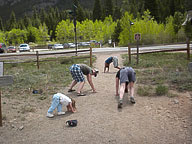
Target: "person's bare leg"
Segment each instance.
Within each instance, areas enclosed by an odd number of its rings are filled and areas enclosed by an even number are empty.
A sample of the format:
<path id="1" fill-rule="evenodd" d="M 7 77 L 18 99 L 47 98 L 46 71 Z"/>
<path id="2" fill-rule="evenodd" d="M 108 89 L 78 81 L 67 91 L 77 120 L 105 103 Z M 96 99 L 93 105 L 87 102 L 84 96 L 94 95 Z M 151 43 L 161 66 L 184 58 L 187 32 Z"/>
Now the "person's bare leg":
<path id="1" fill-rule="evenodd" d="M 118 106 L 118 108 L 122 108 L 123 102 L 123 98 L 125 90 L 126 83 L 122 83 L 120 86 L 120 96 Z"/>
<path id="2" fill-rule="evenodd" d="M 130 94 L 130 99 L 131 103 L 135 104 L 133 103 L 135 103 L 134 94 L 134 82 L 130 82 L 129 84 Z"/>
<path id="3" fill-rule="evenodd" d="M 116 78 L 116 96 L 119 96 L 119 78 Z"/>
<path id="4" fill-rule="evenodd" d="M 72 90 L 72 89 L 77 83 L 77 81 L 73 80 L 69 89 Z"/>
<path id="5" fill-rule="evenodd" d="M 120 86 L 120 100 L 122 100 L 124 95 L 125 87 L 126 83 L 122 83 Z"/>
<path id="6" fill-rule="evenodd" d="M 80 94 L 83 87 L 85 83 L 85 81 L 81 82 L 80 82 L 77 92 L 79 94 Z"/>

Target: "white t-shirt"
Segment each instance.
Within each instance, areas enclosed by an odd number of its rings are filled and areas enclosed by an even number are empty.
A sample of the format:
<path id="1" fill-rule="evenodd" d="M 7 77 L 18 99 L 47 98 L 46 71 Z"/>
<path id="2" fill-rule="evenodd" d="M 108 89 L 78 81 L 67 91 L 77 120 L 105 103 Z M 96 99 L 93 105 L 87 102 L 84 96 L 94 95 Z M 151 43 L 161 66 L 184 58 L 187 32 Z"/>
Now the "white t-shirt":
<path id="1" fill-rule="evenodd" d="M 70 98 L 65 95 L 61 93 L 57 93 L 57 94 L 60 98 L 60 103 L 66 106 L 71 102 L 72 102 Z"/>

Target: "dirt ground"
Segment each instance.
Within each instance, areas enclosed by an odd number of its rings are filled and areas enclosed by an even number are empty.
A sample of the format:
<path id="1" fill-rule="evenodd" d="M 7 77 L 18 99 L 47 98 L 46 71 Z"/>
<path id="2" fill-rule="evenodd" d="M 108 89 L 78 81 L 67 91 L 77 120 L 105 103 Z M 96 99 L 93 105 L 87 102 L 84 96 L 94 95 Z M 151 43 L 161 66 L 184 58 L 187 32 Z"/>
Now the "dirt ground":
<path id="1" fill-rule="evenodd" d="M 17 100 L 2 98 L 2 113 L 7 116 L 3 123 L 3 127 L 0 127 L 0 144 L 53 144 L 51 143 L 60 144 L 192 144 L 192 93 L 177 93 L 179 97 L 170 98 L 165 96 L 157 97 L 141 97 L 136 94 L 138 84 L 136 82 L 135 92 L 136 104 L 132 105 L 128 100 L 128 95 L 125 93 L 123 107 L 122 111 L 117 109 L 117 98 L 115 95 L 115 77 L 117 70 L 111 65 L 109 73 L 103 73 L 104 62 L 107 57 L 116 55 L 119 59 L 120 67 L 122 64 L 120 57 L 121 52 L 110 52 L 106 53 L 100 53 L 96 54 L 97 60 L 94 66 L 100 70 L 100 72 L 97 78 L 92 78 L 97 91 L 97 93 L 92 93 L 87 81 L 82 91 L 88 95 L 81 97 L 77 97 L 75 92 L 71 93 L 67 92 L 68 87 L 64 88 L 59 91 L 75 99 L 77 103 L 77 113 L 66 113 L 66 115 L 60 116 L 56 116 L 50 119 L 46 117 L 46 114 L 51 102 L 52 94 L 48 98 L 40 102 L 33 100 L 30 101 L 26 100 Z M 29 105 L 34 108 L 34 111 L 29 112 L 24 115 L 19 117 L 18 115 L 23 115 L 17 111 L 19 110 L 21 105 L 25 106 Z M 72 128 L 66 126 L 65 122 L 72 119 L 78 119 L 78 125 Z M 65 107 L 63 111 L 67 111 Z"/>

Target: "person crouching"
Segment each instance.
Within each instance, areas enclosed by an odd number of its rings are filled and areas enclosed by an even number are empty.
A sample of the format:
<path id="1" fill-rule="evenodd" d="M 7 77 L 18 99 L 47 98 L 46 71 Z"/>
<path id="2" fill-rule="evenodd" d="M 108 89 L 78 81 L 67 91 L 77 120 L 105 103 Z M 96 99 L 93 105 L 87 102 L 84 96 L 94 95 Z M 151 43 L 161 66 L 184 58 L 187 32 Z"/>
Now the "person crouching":
<path id="1" fill-rule="evenodd" d="M 58 111 L 57 115 L 63 115 L 66 113 L 62 111 L 62 107 L 63 105 L 67 107 L 67 110 L 72 112 L 76 112 L 76 108 L 75 104 L 76 106 L 75 102 L 76 103 L 74 99 L 70 98 L 65 95 L 61 93 L 56 93 L 58 94 L 54 94 L 52 100 L 52 102 L 50 108 L 49 108 L 47 113 L 47 117 L 51 118 L 54 117 L 53 112 L 57 107 L 57 113 Z"/>

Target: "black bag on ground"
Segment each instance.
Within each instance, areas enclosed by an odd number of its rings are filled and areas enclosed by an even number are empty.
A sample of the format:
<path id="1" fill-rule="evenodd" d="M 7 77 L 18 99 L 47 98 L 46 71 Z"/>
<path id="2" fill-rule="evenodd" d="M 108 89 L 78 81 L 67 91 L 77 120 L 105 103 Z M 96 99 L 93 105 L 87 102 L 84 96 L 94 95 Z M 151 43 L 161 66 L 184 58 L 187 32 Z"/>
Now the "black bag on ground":
<path id="1" fill-rule="evenodd" d="M 77 120 L 68 120 L 67 122 L 66 120 L 66 124 L 69 126 L 73 127 L 77 126 Z"/>

